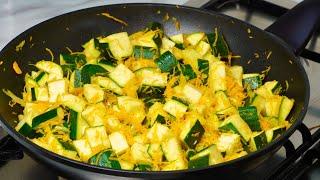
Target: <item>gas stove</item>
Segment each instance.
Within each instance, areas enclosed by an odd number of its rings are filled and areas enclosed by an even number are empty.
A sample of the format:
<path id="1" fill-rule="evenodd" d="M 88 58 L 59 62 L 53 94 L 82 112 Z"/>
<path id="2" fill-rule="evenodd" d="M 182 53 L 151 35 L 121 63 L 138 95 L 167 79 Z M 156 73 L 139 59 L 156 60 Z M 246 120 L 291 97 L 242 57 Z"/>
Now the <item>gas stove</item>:
<path id="1" fill-rule="evenodd" d="M 319 159 L 320 153 L 320 128 L 316 127 L 320 124 L 320 88 L 320 83 L 317 79 L 320 75 L 320 54 L 319 32 L 316 32 L 301 56 L 301 60 L 308 75 L 311 88 L 311 94 L 308 112 L 303 123 L 278 152 L 266 162 L 251 172 L 241 177 L 235 177 L 238 179 L 250 179 L 254 180 L 267 179 L 320 179 L 320 163 Z M 187 2 L 187 5 L 198 6 L 202 4 L 201 8 L 222 13 L 239 19 L 247 22 L 262 29 L 266 28 L 280 16 L 295 5 L 297 0 L 283 0 L 279 1 L 273 0 L 213 0 L 209 1 L 191 1 Z M 59 179 L 59 176 L 49 169 L 31 159 L 28 155 L 24 155 L 23 159 L 19 160 L 13 160 L 2 164 L 0 158 L 0 177 L 4 179 Z M 4 137 L 5 133 L 0 128 L 0 138 Z M 17 153 L 15 159 L 21 158 L 22 154 Z"/>

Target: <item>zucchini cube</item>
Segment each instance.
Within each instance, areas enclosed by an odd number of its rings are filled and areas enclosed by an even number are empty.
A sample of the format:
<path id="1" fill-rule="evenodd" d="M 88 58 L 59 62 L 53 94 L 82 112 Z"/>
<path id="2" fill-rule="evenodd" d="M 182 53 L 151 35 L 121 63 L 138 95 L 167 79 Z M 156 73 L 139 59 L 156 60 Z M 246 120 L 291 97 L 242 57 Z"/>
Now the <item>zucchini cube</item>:
<path id="1" fill-rule="evenodd" d="M 195 119 L 187 119 L 187 120 L 185 123 L 182 128 L 182 132 L 180 134 L 180 138 L 189 148 L 194 149 L 198 142 L 199 142 L 205 131 L 199 120 Z"/>
<path id="2" fill-rule="evenodd" d="M 113 133 L 109 135 L 109 139 L 111 144 L 111 146 L 113 150 L 116 154 L 116 155 L 120 155 L 124 153 L 129 149 L 129 145 L 128 144 L 125 136 L 120 132 L 113 132 Z"/>

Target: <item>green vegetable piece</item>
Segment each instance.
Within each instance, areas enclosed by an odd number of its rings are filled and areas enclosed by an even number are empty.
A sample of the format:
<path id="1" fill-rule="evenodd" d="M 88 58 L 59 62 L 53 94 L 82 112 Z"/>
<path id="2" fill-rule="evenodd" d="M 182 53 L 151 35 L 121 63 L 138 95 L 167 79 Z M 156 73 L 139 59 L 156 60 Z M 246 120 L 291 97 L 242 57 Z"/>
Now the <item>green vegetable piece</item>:
<path id="1" fill-rule="evenodd" d="M 135 168 L 134 169 L 134 170 L 139 171 L 151 171 L 152 170 L 152 166 L 148 164 L 137 164 Z"/>
<path id="2" fill-rule="evenodd" d="M 101 75 L 105 75 L 107 72 L 107 70 L 106 70 L 102 67 L 98 65 L 92 64 L 88 64 L 84 66 L 83 66 L 81 70 L 81 80 L 82 84 L 90 84 L 91 82 L 91 76 L 98 75 L 96 74 Z"/>
<path id="3" fill-rule="evenodd" d="M 101 152 L 98 158 L 97 165 L 99 166 L 111 168 L 116 169 L 121 169 L 121 165 L 120 165 L 119 161 L 115 160 L 112 160 L 111 155 L 112 155 L 112 151 L 111 150 L 107 150 L 102 152 Z"/>
<path id="4" fill-rule="evenodd" d="M 169 51 L 167 51 L 164 53 L 157 59 L 155 61 L 157 65 L 161 70 L 163 72 L 170 72 L 173 68 L 177 66 L 178 62 L 174 55 Z"/>
<path id="5" fill-rule="evenodd" d="M 54 108 L 56 109 L 53 109 L 37 116 L 33 118 L 32 123 L 32 128 L 35 128 L 42 123 L 46 121 L 56 117 L 57 115 L 58 117 L 58 108 Z"/>
<path id="6" fill-rule="evenodd" d="M 75 64 L 81 66 L 85 64 L 86 62 L 86 56 L 83 54 L 72 54 L 62 53 L 61 55 L 66 64 Z"/>
<path id="7" fill-rule="evenodd" d="M 182 73 L 186 78 L 187 80 L 191 80 L 197 77 L 196 73 L 194 72 L 191 66 L 192 65 L 186 64 L 181 64 L 181 69 Z"/>
<path id="8" fill-rule="evenodd" d="M 239 107 L 238 110 L 241 117 L 249 126 L 251 130 L 256 131 L 260 131 L 261 129 L 258 115 L 257 110 L 258 109 L 254 106 L 246 106 L 244 107 Z"/>
<path id="9" fill-rule="evenodd" d="M 156 49 L 154 49 L 150 47 L 134 46 L 133 53 L 135 58 L 153 59 L 156 55 L 157 53 Z"/>

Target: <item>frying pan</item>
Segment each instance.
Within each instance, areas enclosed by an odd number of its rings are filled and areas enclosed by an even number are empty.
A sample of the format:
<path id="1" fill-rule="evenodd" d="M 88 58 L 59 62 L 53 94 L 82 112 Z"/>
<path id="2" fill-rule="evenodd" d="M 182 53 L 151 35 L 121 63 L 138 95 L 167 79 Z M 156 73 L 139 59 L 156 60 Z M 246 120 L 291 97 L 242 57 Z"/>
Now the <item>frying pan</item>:
<path id="1" fill-rule="evenodd" d="M 66 47 L 70 48 L 74 51 L 80 51 L 83 43 L 93 37 L 124 31 L 131 33 L 142 29 L 150 22 L 155 21 L 162 22 L 165 14 L 175 18 L 182 24 L 179 32 L 188 33 L 199 31 L 212 32 L 215 27 L 220 28 L 225 36 L 230 48 L 234 54 L 241 55 L 241 59 L 233 61 L 233 64 L 238 64 L 244 67 L 246 73 L 260 72 L 270 66 L 271 68 L 266 80 L 276 79 L 284 85 L 286 80 L 290 85 L 285 95 L 295 99 L 295 105 L 289 117 L 292 126 L 281 136 L 261 150 L 255 152 L 235 160 L 204 168 L 164 172 L 143 172 L 118 170 L 99 167 L 68 159 L 37 146 L 14 130 L 17 117 L 13 112 L 20 113 L 23 109 L 17 106 L 12 107 L 8 106 L 10 98 L 0 92 L 0 113 L 1 125 L 31 156 L 55 170 L 62 176 L 77 179 L 87 179 L 113 177 L 134 178 L 173 178 L 210 176 L 215 178 L 229 175 L 242 174 L 253 169 L 265 161 L 284 144 L 302 121 L 307 110 L 310 92 L 309 82 L 306 73 L 299 60 L 298 55 L 306 44 L 315 29 L 320 17 L 320 0 L 312 0 L 302 2 L 269 27 L 265 31 L 231 17 L 213 12 L 194 8 L 160 4 L 121 4 L 96 7 L 77 11 L 61 15 L 41 23 L 25 31 L 5 46 L 0 55 L 0 59 L 3 63 L 0 67 L 0 76 L 1 88 L 10 89 L 17 95 L 23 91 L 24 81 L 23 75 L 17 75 L 12 68 L 12 63 L 16 60 L 24 73 L 36 69 L 31 65 L 42 59 L 50 60 L 51 56 L 46 52 L 45 48 L 50 48 L 57 62 L 59 53 L 67 52 Z M 96 14 L 106 12 L 127 22 L 128 27 Z M 170 35 L 178 33 L 173 23 L 169 20 L 163 24 L 166 33 Z M 25 44 L 21 51 L 17 52 L 15 47 L 25 39 Z M 265 57 L 266 52 L 273 52 L 269 59 Z M 254 60 L 254 53 L 260 54 L 260 58 Z M 254 38 L 248 38 L 248 28 Z"/>

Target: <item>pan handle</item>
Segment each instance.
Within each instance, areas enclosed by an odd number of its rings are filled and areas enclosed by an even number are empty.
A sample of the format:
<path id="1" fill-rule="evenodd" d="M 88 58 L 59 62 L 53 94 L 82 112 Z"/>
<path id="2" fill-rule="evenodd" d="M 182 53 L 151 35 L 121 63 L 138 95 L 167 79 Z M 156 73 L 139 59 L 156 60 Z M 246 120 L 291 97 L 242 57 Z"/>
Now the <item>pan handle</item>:
<path id="1" fill-rule="evenodd" d="M 6 162 L 10 160 L 17 160 L 22 159 L 24 155 L 20 145 L 10 136 L 8 135 L 1 139 L 0 140 L 0 163 Z"/>
<path id="2" fill-rule="evenodd" d="M 304 0 L 278 19 L 278 20 L 265 29 L 283 40 L 291 46 L 293 50 L 296 55 L 300 55 L 302 51 L 307 44 L 311 37 L 318 27 L 320 22 L 320 0 Z"/>

